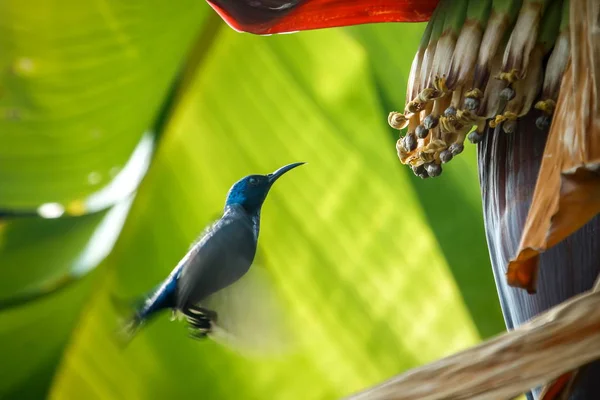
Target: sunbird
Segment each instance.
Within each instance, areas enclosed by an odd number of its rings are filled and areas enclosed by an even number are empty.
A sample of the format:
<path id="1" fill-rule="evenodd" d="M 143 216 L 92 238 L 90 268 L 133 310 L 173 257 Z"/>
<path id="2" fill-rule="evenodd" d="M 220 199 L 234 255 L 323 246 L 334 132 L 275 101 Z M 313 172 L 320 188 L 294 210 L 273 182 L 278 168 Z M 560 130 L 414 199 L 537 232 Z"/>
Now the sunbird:
<path id="1" fill-rule="evenodd" d="M 305 163 L 297 162 L 282 167 L 267 175 L 249 175 L 236 182 L 230 189 L 227 195 L 222 216 L 215 222 L 208 226 L 165 280 L 146 295 L 124 326 L 121 333 L 125 335 L 124 340 L 129 341 L 144 323 L 163 311 L 172 310 L 173 314 L 183 315 L 189 324 L 190 336 L 200 339 L 206 337 L 220 318 L 216 311 L 206 307 L 205 302 L 217 293 L 231 286 L 247 274 L 255 258 L 259 235 L 261 208 L 272 186 L 279 178 L 292 169 Z"/>

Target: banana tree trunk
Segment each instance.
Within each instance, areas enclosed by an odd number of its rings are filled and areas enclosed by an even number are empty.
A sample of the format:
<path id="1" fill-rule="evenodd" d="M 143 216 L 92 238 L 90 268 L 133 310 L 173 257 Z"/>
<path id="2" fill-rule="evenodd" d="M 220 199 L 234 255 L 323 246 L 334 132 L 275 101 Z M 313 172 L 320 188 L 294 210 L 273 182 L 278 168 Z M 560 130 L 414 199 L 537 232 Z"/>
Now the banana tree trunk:
<path id="1" fill-rule="evenodd" d="M 508 262 L 516 254 L 532 197 L 548 133 L 536 128 L 533 115 L 519 120 L 518 130 L 510 135 L 490 128 L 478 148 L 478 163 L 485 224 L 488 246 L 498 293 L 506 325 L 509 330 L 515 328 L 541 312 L 591 288 L 600 271 L 600 217 L 595 218 L 561 243 L 542 254 L 540 260 L 540 271 L 536 294 L 529 294 L 524 290 L 508 286 L 505 275 Z M 600 362 L 596 362 L 580 371 L 569 400 L 600 399 Z M 528 399 L 539 398 L 539 389 L 528 395 Z"/>

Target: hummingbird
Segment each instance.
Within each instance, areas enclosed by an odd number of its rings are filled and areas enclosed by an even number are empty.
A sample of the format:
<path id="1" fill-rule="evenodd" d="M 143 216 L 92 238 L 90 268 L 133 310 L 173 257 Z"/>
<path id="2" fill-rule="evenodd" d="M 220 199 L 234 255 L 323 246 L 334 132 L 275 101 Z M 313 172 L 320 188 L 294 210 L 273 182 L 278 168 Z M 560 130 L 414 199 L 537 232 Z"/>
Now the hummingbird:
<path id="1" fill-rule="evenodd" d="M 205 338 L 212 330 L 220 317 L 214 309 L 206 308 L 203 304 L 214 295 L 233 285 L 246 275 L 252 265 L 256 255 L 260 226 L 261 208 L 272 186 L 279 178 L 292 169 L 305 163 L 297 162 L 282 167 L 267 175 L 249 175 L 236 182 L 229 190 L 222 215 L 217 221 L 208 226 L 167 277 L 141 300 L 122 330 L 128 342 L 143 324 L 163 311 L 171 310 L 173 314 L 182 316 L 188 321 L 191 337 L 199 339 Z"/>

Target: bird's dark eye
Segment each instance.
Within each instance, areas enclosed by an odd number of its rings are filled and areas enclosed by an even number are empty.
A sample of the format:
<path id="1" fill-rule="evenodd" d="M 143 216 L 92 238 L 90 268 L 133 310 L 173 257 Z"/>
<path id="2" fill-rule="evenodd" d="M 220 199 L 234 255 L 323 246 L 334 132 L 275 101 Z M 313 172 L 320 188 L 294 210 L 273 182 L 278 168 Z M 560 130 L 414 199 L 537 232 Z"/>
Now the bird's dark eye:
<path id="1" fill-rule="evenodd" d="M 258 179 L 254 177 L 250 177 L 252 178 L 249 178 L 249 184 L 252 185 L 256 185 L 258 183 Z"/>

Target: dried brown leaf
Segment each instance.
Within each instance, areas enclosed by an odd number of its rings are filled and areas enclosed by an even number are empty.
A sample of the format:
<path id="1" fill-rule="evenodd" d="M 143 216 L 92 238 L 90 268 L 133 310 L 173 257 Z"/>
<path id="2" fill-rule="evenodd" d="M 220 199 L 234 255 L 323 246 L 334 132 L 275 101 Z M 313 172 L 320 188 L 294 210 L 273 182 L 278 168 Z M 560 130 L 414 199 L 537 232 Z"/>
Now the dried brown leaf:
<path id="1" fill-rule="evenodd" d="M 531 205 L 516 258 L 509 263 L 507 274 L 508 283 L 512 286 L 524 288 L 535 294 L 539 254 L 558 243 L 576 231 L 600 212 L 600 104 L 599 100 L 600 86 L 600 3 L 593 0 L 572 0 L 570 12 L 571 46 L 571 61 L 567 67 L 562 82 L 553 123 L 551 127 Z"/>

